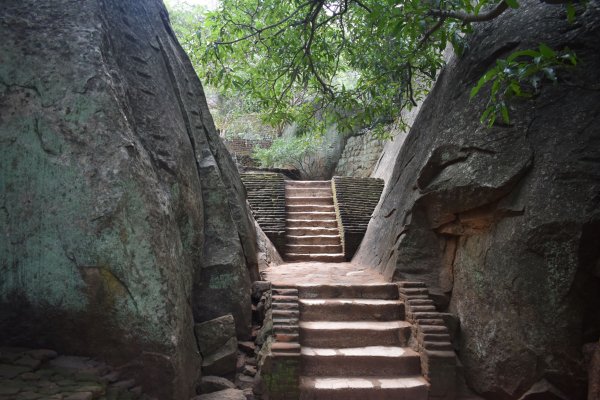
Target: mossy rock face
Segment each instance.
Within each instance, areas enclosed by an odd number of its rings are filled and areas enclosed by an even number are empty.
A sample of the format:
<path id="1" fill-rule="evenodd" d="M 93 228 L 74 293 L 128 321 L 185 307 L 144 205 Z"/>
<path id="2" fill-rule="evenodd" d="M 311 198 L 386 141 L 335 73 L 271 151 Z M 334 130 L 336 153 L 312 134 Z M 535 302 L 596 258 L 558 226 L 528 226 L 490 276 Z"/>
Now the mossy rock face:
<path id="1" fill-rule="evenodd" d="M 542 379 L 574 399 L 585 399 L 587 374 L 582 355 L 583 344 L 597 341 L 600 330 L 600 284 L 598 238 L 600 234 L 600 215 L 598 211 L 600 140 L 598 117 L 600 98 L 600 9 L 596 1 L 577 6 L 576 24 L 567 22 L 565 7 L 533 1 L 519 1 L 520 8 L 506 12 L 492 22 L 481 24 L 470 38 L 464 56 L 451 58 L 423 106 L 395 159 L 393 171 L 354 262 L 360 265 L 376 265 L 381 272 L 398 280 L 418 280 L 426 282 L 440 310 L 452 312 L 460 319 L 459 352 L 469 387 L 488 398 L 519 398 Z M 489 91 L 470 100 L 469 91 L 498 58 L 505 58 L 514 51 L 537 48 L 541 42 L 559 51 L 567 47 L 575 50 L 581 61 L 576 68 L 561 70 L 557 84 L 544 84 L 534 99 L 510 102 L 510 124 L 485 127 L 478 121 L 489 98 Z"/>
<path id="2" fill-rule="evenodd" d="M 257 279 L 254 224 L 247 212 L 243 186 L 232 161 L 216 133 L 201 86 L 185 54 L 174 39 L 163 4 L 158 0 L 135 2 L 82 0 L 75 8 L 66 0 L 48 2 L 4 0 L 0 17 L 0 115 L 0 276 L 0 342 L 11 344 L 42 343 L 67 354 L 99 355 L 115 364 L 144 365 L 138 373 L 146 377 L 145 390 L 159 398 L 188 398 L 193 395 L 201 362 L 193 332 L 193 320 L 203 321 L 229 313 L 234 316 L 239 337 L 250 335 L 250 282 Z"/>

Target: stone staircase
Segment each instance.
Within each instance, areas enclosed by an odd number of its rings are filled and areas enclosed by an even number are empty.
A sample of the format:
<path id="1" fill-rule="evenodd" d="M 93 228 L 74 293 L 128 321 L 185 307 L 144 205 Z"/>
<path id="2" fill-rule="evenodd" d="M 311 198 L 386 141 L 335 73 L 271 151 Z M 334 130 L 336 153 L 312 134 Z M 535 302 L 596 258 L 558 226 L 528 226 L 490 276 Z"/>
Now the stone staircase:
<path id="1" fill-rule="evenodd" d="M 286 261 L 304 261 L 341 262 L 345 261 L 335 211 L 331 186 L 331 181 L 286 181 L 285 188 L 286 210 L 286 244 L 283 256 Z"/>
<path id="2" fill-rule="evenodd" d="M 411 336 L 411 324 L 405 321 L 404 302 L 399 299 L 398 286 L 394 284 L 381 283 L 365 285 L 342 285 L 334 284 L 297 286 L 299 310 L 299 332 L 301 365 L 300 378 L 300 400 L 403 400 L 424 400 L 428 398 L 429 383 L 422 377 L 420 355 L 407 346 Z"/>

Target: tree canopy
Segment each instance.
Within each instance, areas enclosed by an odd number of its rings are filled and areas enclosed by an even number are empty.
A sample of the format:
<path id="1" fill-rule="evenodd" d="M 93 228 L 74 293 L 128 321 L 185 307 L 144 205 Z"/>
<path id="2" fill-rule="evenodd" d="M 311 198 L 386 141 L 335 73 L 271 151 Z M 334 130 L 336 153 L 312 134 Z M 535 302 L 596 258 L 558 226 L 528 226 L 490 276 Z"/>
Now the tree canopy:
<path id="1" fill-rule="evenodd" d="M 358 126 L 367 126 L 397 118 L 402 110 L 413 106 L 427 94 L 427 89 L 444 62 L 444 52 L 450 45 L 459 56 L 465 49 L 465 38 L 472 30 L 473 24 L 494 19 L 510 8 L 520 8 L 517 0 L 339 0 L 222 0 L 219 9 L 205 13 L 201 22 L 184 43 L 203 80 L 231 95 L 242 93 L 264 112 L 265 120 L 272 124 L 294 122 L 313 129 L 335 121 L 343 130 Z M 497 115 L 507 122 L 509 116 L 504 97 L 529 95 L 530 91 L 520 85 L 525 81 L 555 80 L 555 66 L 575 63 L 575 57 L 567 50 L 554 52 L 546 46 L 508 59 L 481 79 L 473 95 L 485 84 L 492 81 L 496 88 L 483 119 L 493 125 Z M 571 19 L 575 13 L 570 1 L 546 0 L 553 3 L 565 3 Z"/>

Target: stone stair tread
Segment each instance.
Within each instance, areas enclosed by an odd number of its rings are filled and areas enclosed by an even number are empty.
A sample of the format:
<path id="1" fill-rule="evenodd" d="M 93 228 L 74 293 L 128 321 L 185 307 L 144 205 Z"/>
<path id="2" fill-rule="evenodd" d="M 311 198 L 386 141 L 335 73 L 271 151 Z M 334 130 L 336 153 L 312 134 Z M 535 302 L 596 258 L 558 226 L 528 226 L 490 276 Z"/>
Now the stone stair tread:
<path id="1" fill-rule="evenodd" d="M 335 218 L 319 220 L 315 219 L 297 219 L 289 218 L 285 220 L 288 222 L 305 222 L 309 221 L 312 223 L 323 222 L 327 222 L 336 221 Z M 335 213 L 325 213 L 321 212 L 318 214 L 331 214 L 335 215 Z M 313 227 L 312 228 L 317 229 L 321 229 L 323 228 L 317 227 Z"/>
<path id="2" fill-rule="evenodd" d="M 338 231 L 339 232 L 338 228 L 333 228 L 313 227 L 287 227 L 286 230 L 289 231 L 306 231 L 310 232 L 315 231 L 321 231 L 325 230 L 330 232 L 335 236 L 337 236 Z M 296 234 L 297 237 L 299 235 L 297 234 Z M 295 235 L 290 235 L 290 236 L 294 236 Z"/>
<path id="3" fill-rule="evenodd" d="M 335 238 L 339 238 L 339 235 L 328 235 L 322 234 L 324 235 L 286 235 L 287 238 L 316 238 L 328 239 Z M 321 228 L 314 228 L 317 229 L 323 229 Z"/>
<path id="4" fill-rule="evenodd" d="M 366 330 L 386 330 L 410 327 L 411 323 L 404 321 L 301 321 L 299 324 L 300 328 L 316 330 L 337 330 L 348 329 L 353 330 L 357 329 Z"/>
<path id="5" fill-rule="evenodd" d="M 313 201 L 315 198 L 316 197 L 306 196 L 286 196 L 286 200 L 303 201 Z M 322 196 L 316 198 L 327 199 L 331 199 L 332 203 L 333 201 L 333 196 Z"/>
<path id="6" fill-rule="evenodd" d="M 351 298 L 340 298 L 326 299 L 321 298 L 317 299 L 299 299 L 299 302 L 309 306 L 312 305 L 337 304 L 350 304 L 373 305 L 386 305 L 390 304 L 397 305 L 403 304 L 403 301 L 399 300 L 375 299 Z"/>
<path id="7" fill-rule="evenodd" d="M 332 257 L 337 256 L 342 257 L 345 255 L 342 253 L 286 253 L 287 258 L 288 257 L 295 256 L 305 256 L 303 257 L 317 256 Z"/>
<path id="8" fill-rule="evenodd" d="M 409 388 L 421 386 L 427 387 L 429 383 L 421 376 L 416 376 L 387 378 L 369 377 L 309 377 L 301 376 L 300 383 L 301 388 L 330 389 L 386 389 Z"/>
<path id="9" fill-rule="evenodd" d="M 365 356 L 372 357 L 386 357 L 390 358 L 401 357 L 419 357 L 419 354 L 410 348 L 397 346 L 372 346 L 343 348 L 318 348 L 303 346 L 300 353 L 304 356 L 340 357 L 361 357 Z"/>

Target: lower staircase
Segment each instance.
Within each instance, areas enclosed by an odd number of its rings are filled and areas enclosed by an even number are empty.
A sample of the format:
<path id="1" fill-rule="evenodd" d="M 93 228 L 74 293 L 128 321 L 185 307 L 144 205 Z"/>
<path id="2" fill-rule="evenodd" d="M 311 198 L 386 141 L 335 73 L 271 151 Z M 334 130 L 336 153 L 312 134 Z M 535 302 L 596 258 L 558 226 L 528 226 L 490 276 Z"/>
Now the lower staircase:
<path id="1" fill-rule="evenodd" d="M 411 324 L 405 321 L 404 302 L 399 299 L 398 285 L 382 283 L 367 285 L 328 285 L 298 286 L 301 371 L 300 384 L 300 400 L 424 400 L 428 398 L 429 383 L 422 377 L 420 355 L 407 346 L 411 336 Z"/>
<path id="2" fill-rule="evenodd" d="M 286 181 L 285 193 L 286 203 L 286 244 L 283 256 L 286 261 L 308 261 L 331 262 L 345 262 L 334 206 L 331 185 L 331 181 Z"/>

